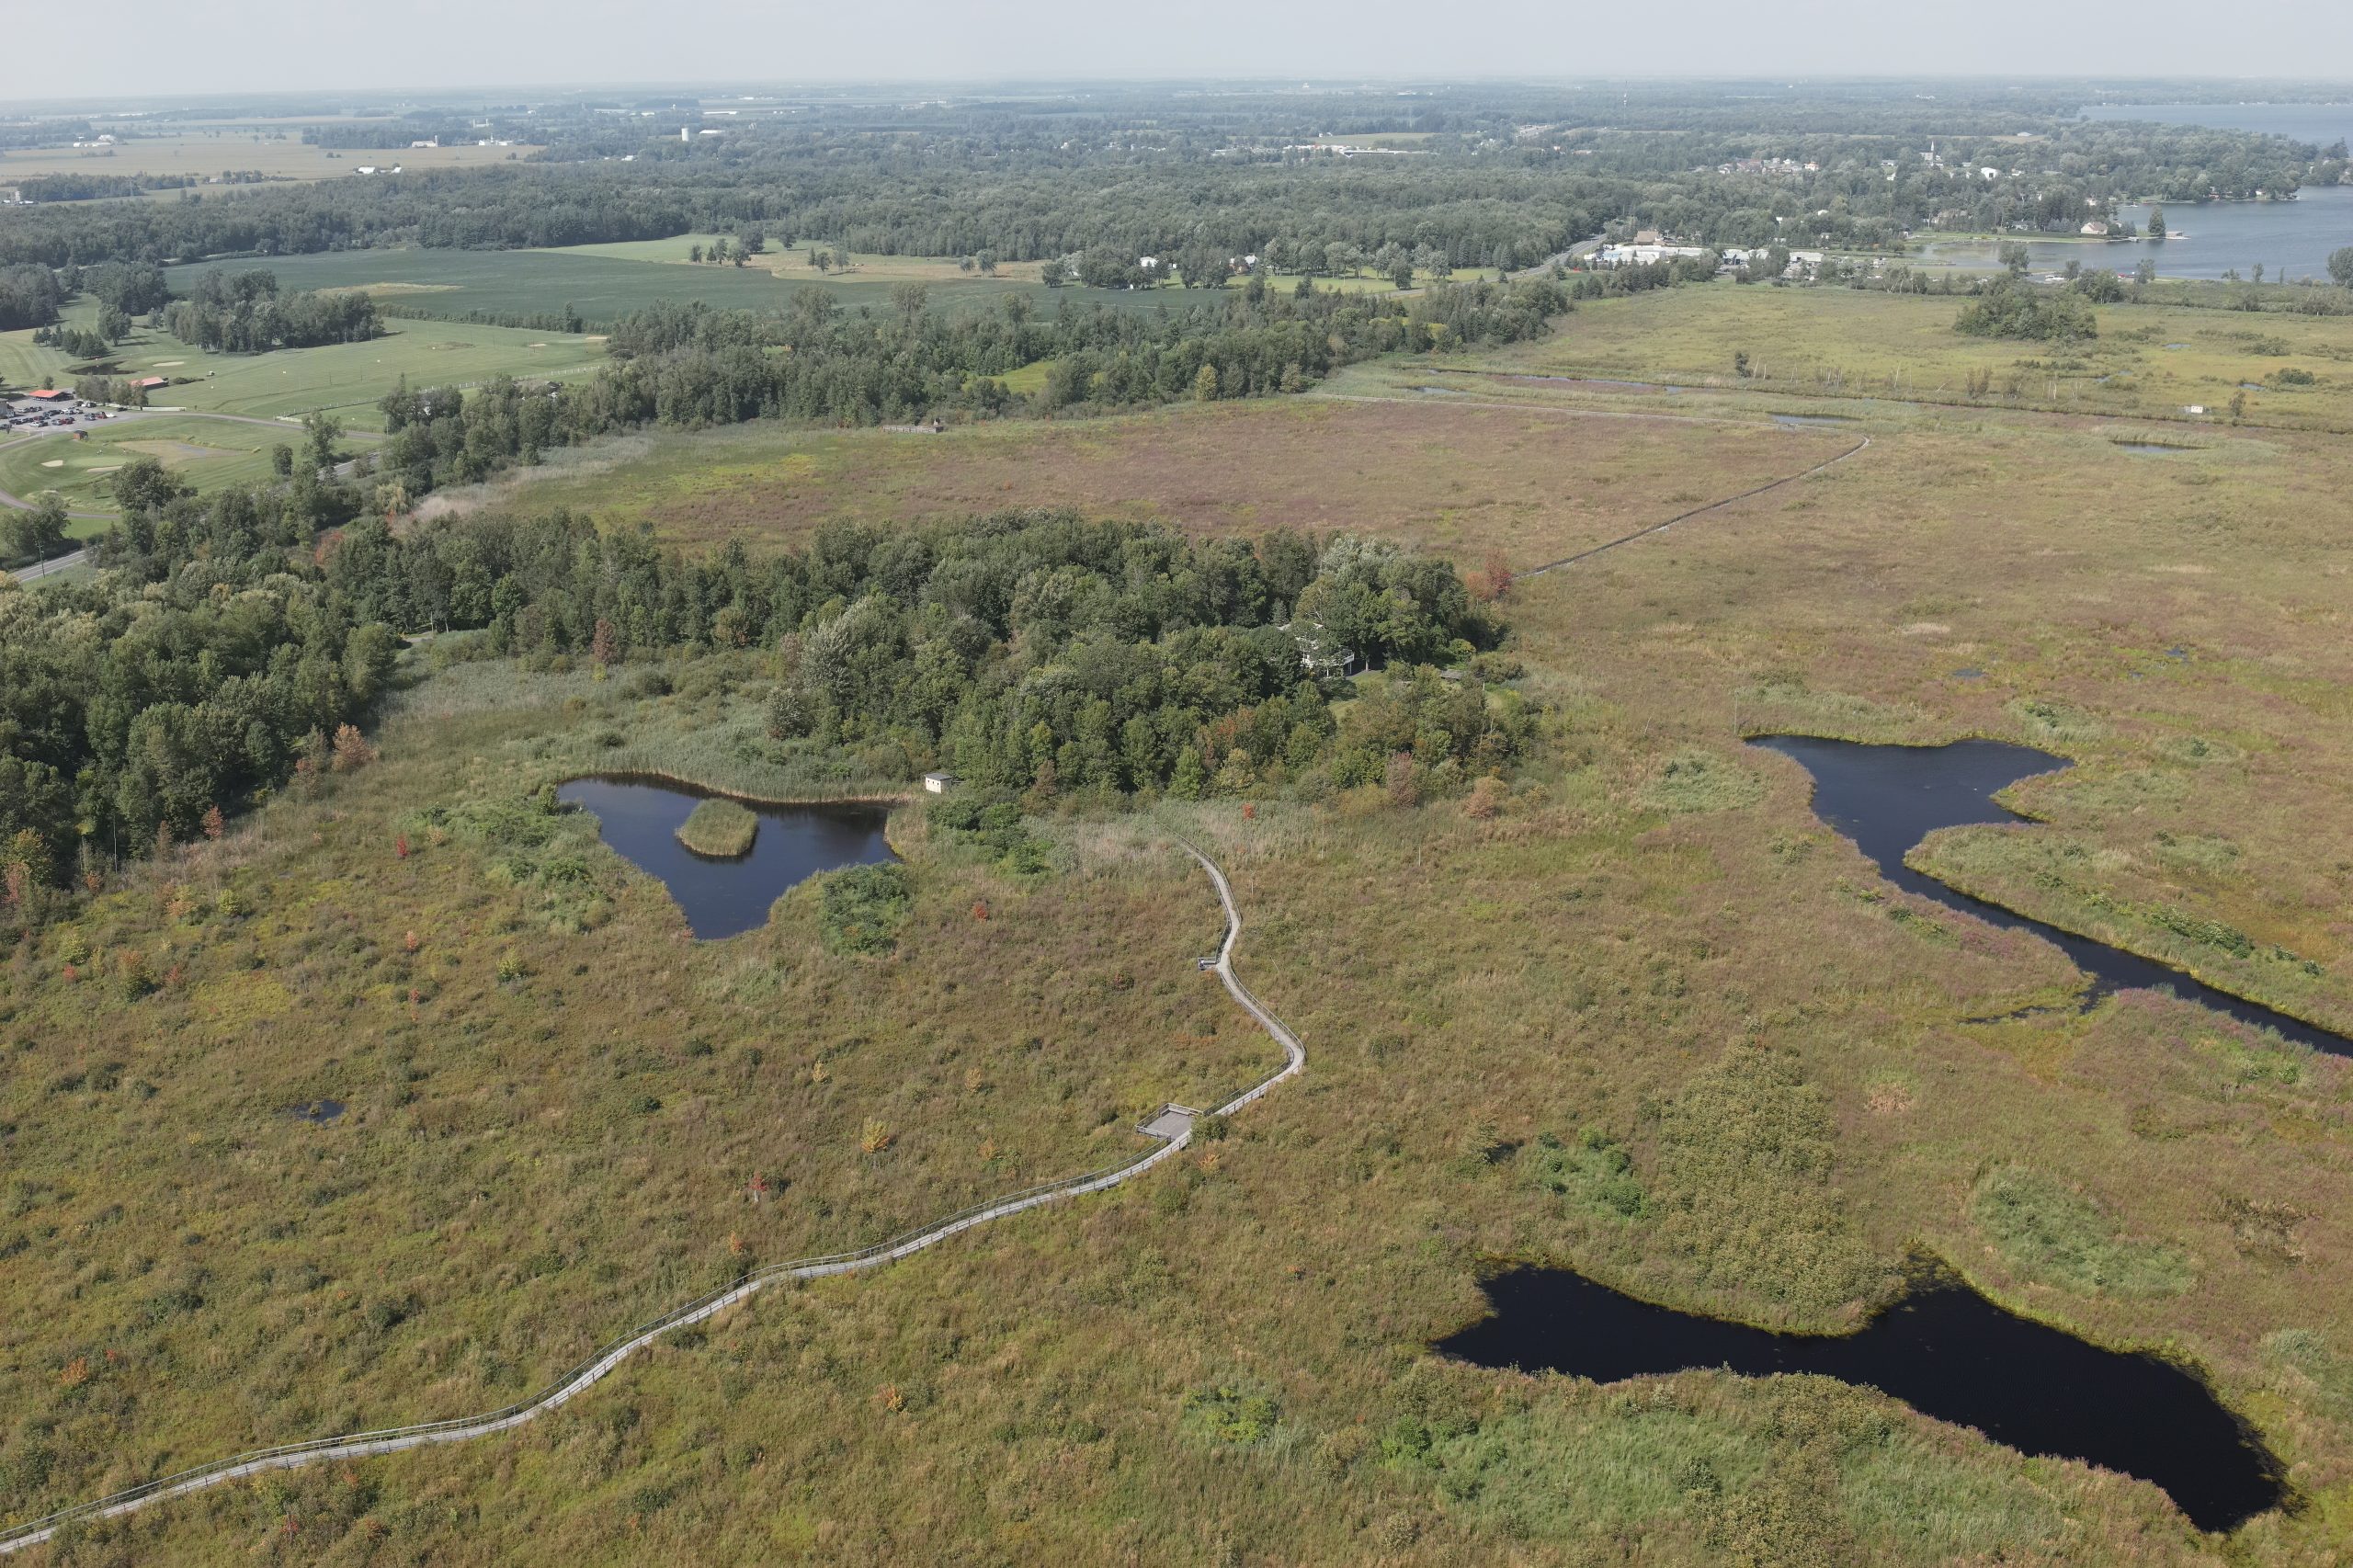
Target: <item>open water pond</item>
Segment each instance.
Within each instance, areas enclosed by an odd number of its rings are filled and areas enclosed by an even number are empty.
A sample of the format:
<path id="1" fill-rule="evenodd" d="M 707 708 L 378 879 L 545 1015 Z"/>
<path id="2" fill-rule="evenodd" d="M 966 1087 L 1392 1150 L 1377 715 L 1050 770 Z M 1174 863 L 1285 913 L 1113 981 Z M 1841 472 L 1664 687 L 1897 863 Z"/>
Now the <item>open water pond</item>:
<path id="1" fill-rule="evenodd" d="M 2154 1356 L 2108 1351 L 2049 1326 L 2013 1315 L 1960 1284 L 1938 1284 L 1908 1295 L 1857 1334 L 1835 1336 L 1786 1335 L 1679 1312 L 1634 1299 L 1563 1268 L 1517 1267 L 1483 1283 L 1493 1314 L 1437 1343 L 1438 1352 L 1486 1368 L 1554 1370 L 1603 1382 L 1716 1366 L 1745 1376 L 1812 1372 L 1876 1388 L 1932 1417 L 1967 1426 L 2026 1453 L 2079 1460 L 2153 1482 L 2202 1529 L 2227 1530 L 2283 1499 L 2278 1462 L 2192 1372 Z"/>
<path id="2" fill-rule="evenodd" d="M 1924 264 L 1996 272 L 2003 244 L 2023 242 L 2032 271 L 2059 272 L 2072 260 L 2086 270 L 2114 270 L 2130 277 L 2143 259 L 2153 264 L 2159 277 L 2216 279 L 2234 270 L 2250 278 L 2256 264 L 2265 265 L 2268 278 L 2325 278 L 2327 256 L 2353 242 L 2353 187 L 2324 186 L 2303 189 L 2295 199 L 2252 202 L 2166 203 L 2164 208 L 2171 238 L 2165 242 L 2030 238 L 2018 242 L 1985 239 L 1929 240 L 1919 254 Z M 2149 208 L 2127 205 L 2119 214 L 2141 227 L 2149 222 Z"/>
<path id="3" fill-rule="evenodd" d="M 1813 810 L 1823 821 L 1852 840 L 1889 881 L 1904 890 L 1998 926 L 2032 932 L 2057 946 L 2096 982 L 2089 1001 L 2120 989 L 2161 987 L 2240 1020 L 2326 1051 L 2353 1054 L 2353 1040 L 2207 985 L 2184 971 L 2068 932 L 1963 893 L 1905 865 L 1904 857 L 1931 832 L 1966 824 L 2015 824 L 2028 820 L 1994 802 L 1993 794 L 2021 778 L 2070 767 L 2066 759 L 2029 747 L 1987 740 L 1966 740 L 1940 746 L 1877 745 L 1802 736 L 1769 736 L 1752 743 L 1798 760 L 1814 778 Z"/>
<path id="4" fill-rule="evenodd" d="M 559 798 L 597 816 L 604 842 L 629 861 L 665 884 L 699 939 L 719 939 L 764 926 L 771 905 L 786 890 L 817 873 L 895 858 L 884 839 L 885 812 L 881 807 L 845 803 L 790 806 L 745 801 L 761 819 L 753 847 L 742 857 L 716 858 L 696 855 L 677 840 L 676 830 L 698 803 L 715 793 L 665 781 L 623 777 L 578 778 L 560 788 Z"/>

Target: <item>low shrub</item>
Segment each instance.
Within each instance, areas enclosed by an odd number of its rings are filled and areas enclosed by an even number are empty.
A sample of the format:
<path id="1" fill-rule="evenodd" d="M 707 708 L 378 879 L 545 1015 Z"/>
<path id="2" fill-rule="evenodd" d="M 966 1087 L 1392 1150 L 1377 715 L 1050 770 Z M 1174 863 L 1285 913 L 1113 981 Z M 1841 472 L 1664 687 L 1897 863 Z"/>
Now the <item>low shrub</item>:
<path id="1" fill-rule="evenodd" d="M 898 936 L 912 913 L 912 880 L 904 867 L 895 864 L 853 867 L 824 878 L 820 892 L 820 937 L 828 950 L 843 954 L 877 955 L 895 950 Z"/>
<path id="2" fill-rule="evenodd" d="M 2021 1166 L 2008 1165 L 1988 1172 L 1971 1194 L 1970 1214 L 2010 1265 L 2027 1277 L 2083 1293 L 2138 1299 L 2178 1294 L 2191 1284 L 2193 1272 L 2186 1256 L 2171 1245 L 2120 1239 L 2117 1225 L 2092 1200 L 2050 1176 Z"/>

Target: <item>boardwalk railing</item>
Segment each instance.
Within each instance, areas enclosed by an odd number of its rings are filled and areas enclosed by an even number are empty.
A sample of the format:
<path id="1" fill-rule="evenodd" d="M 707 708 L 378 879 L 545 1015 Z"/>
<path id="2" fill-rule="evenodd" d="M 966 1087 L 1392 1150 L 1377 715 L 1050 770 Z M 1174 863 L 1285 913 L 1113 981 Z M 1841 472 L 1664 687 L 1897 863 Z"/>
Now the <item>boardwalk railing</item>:
<path id="1" fill-rule="evenodd" d="M 564 1372 L 536 1394 L 487 1414 L 315 1439 L 249 1451 L 182 1471 L 1 1530 L 0 1555 L 46 1542 L 70 1525 L 112 1518 L 165 1500 L 274 1470 L 334 1460 L 376 1456 L 438 1443 L 460 1441 L 506 1431 L 555 1410 L 588 1390 L 631 1356 L 664 1335 L 702 1321 L 770 1286 L 864 1270 L 893 1262 L 988 1221 L 1107 1188 L 1134 1178 L 1179 1153 L 1192 1141 L 1190 1122 L 1178 1133 L 1135 1159 L 977 1204 L 900 1235 L 858 1250 L 769 1265 L 662 1314 L 607 1345 Z M 1230 961 L 1242 925 L 1224 874 L 1196 847 L 1178 839 L 1179 846 L 1208 872 L 1226 916 L 1226 933 L 1212 967 L 1232 996 L 1284 1048 L 1286 1062 L 1278 1071 L 1219 1108 L 1216 1115 L 1231 1115 L 1303 1069 L 1306 1054 L 1293 1034 L 1233 977 Z"/>

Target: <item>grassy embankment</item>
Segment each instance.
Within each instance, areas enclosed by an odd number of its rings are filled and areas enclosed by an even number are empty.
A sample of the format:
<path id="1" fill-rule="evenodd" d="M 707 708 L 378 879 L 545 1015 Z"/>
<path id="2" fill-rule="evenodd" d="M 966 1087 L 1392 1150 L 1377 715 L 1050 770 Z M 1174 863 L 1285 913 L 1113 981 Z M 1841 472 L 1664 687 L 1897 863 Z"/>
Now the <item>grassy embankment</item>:
<path id="1" fill-rule="evenodd" d="M 1188 814 L 1235 878 L 1250 983 L 1302 1032 L 1312 1065 L 1294 1093 L 1239 1118 L 1229 1140 L 1132 1191 L 1025 1219 L 871 1278 L 771 1297 L 680 1340 L 549 1422 L 484 1445 L 223 1491 L 134 1522 L 121 1533 L 132 1556 L 555 1562 L 625 1540 L 647 1556 L 1193 1562 L 2216 1562 L 2152 1487 L 2028 1458 L 1813 1380 L 1744 1382 L 1711 1371 L 1606 1389 L 1432 1362 L 1420 1346 L 1477 1311 L 1482 1260 L 1532 1256 L 1748 1321 L 1832 1329 L 1881 1297 L 1915 1247 L 1947 1259 L 2008 1304 L 2109 1343 L 2163 1346 L 2257 1422 L 2313 1506 L 2242 1533 L 2241 1561 L 2321 1562 L 2344 1551 L 2353 1494 L 2353 1167 L 2346 1064 L 2251 1034 L 2200 1009 L 2144 994 L 2069 1012 L 1968 1023 L 2067 994 L 2073 972 L 2048 947 L 1896 894 L 1812 816 L 1802 769 L 1739 746 L 1742 731 L 1927 741 L 1984 733 L 2063 751 L 2079 766 L 2036 786 L 2036 833 L 2120 857 L 2184 909 L 2260 928 L 2344 903 L 2346 869 L 2309 852 L 2350 743 L 2328 499 L 2347 460 L 2326 441 L 2239 432 L 2214 450 L 2154 466 L 2115 449 L 2097 426 L 2001 415 L 1885 417 L 1866 456 L 1758 500 L 1513 590 L 1525 686 L 1556 705 L 1552 757 L 1480 821 L 1449 802 L 1228 803 Z M 763 1224 L 838 1234 L 915 1188 L 912 1130 L 879 1163 L 847 1137 L 871 1097 L 989 1071 L 988 1041 L 1021 1028 L 957 965 L 1009 957 L 1005 904 L 1049 948 L 1115 924 L 1098 961 L 1129 965 L 1139 931 L 1174 953 L 1215 927 L 1141 829 L 1072 823 L 1058 830 L 1078 870 L 1021 895 L 909 850 L 922 893 L 900 958 L 834 968 L 815 950 L 805 902 L 741 944 L 792 978 L 738 1014 L 703 1012 L 735 961 L 688 944 L 656 892 L 583 845 L 575 936 L 509 846 L 456 837 L 394 860 L 385 841 L 430 801 L 513 798 L 539 776 L 702 736 L 703 756 L 756 722 L 756 689 L 624 700 L 577 676 L 503 687 L 494 668 L 438 676 L 386 728 L 386 763 L 256 818 L 236 874 L 257 902 L 233 941 L 202 937 L 189 979 L 259 944 L 262 968 L 203 978 L 224 1001 L 273 979 L 311 1003 L 300 1050 L 275 1030 L 188 1006 L 204 988 L 97 1006 L 63 987 L 45 949 L 10 972 L 12 1152 L 35 1199 L 12 1267 L 7 1404 L 57 1421 L 58 1452 L 220 1441 L 230 1401 L 245 1432 L 495 1402 L 478 1357 L 560 1359 L 568 1312 L 627 1316 L 645 1259 L 693 1284 L 726 1230 L 741 1230 L 739 1169 L 773 1149 L 797 1162 Z M 1754 482 L 1717 427 L 1377 408 L 1439 432 L 1369 445 L 1350 524 L 1403 539 L 1472 538 L 1456 512 L 1402 486 L 1412 464 L 1452 463 L 1472 494 L 1523 483 L 1547 498 L 1488 526 L 1541 556 L 1598 470 L 1626 460 L 1586 432 L 1634 428 L 1669 447 L 1675 483 L 1730 494 Z M 1279 482 L 1291 404 L 1168 418 L 1184 466 L 1137 472 L 1126 494 L 1205 528 L 1291 521 L 1203 503 Z M 893 1028 L 837 1057 L 871 1073 L 821 1116 L 744 1066 L 750 1041 L 798 1065 L 840 1011 L 972 1030 L 971 1056 L 940 1066 Z M 317 1000 L 352 996 L 349 1060 L 405 1103 L 315 1130 L 268 1115 L 346 1085 L 315 1059 Z M 2225 887 L 2171 878 L 2158 835 L 2227 836 L 2249 874 Z M 922 1130 L 943 1199 L 969 1126 L 949 1093 L 893 1108 Z M 1118 1047 L 1127 992 L 1037 978 L 1076 1029 Z M 145 872 L 113 899 L 117 937 L 152 943 L 167 883 L 205 868 Z M 459 961 L 424 1022 L 405 1017 L 413 926 Z M 151 1100 L 47 1085 L 123 1041 Z M 551 1235 L 579 1235 L 563 1267 L 504 1292 L 481 1288 L 480 1256 L 530 1256 Z M 99 1272 L 212 1267 L 205 1305 Z M 418 1310 L 361 1341 L 317 1327 L 415 1290 Z M 887 509 L 855 462 L 828 473 L 830 502 L 849 515 Z M 1213 997 L 1176 993 L 1184 1033 L 1238 1028 Z M 2334 976 L 2349 934 L 2309 921 L 2299 939 Z M 912 442 L 965 494 L 955 442 Z M 1557 431 L 1498 457 L 1481 429 Z M 431 1248 L 413 1223 L 468 1198 Z M 202 1073 L 234 1040 L 242 1083 Z M 81 1174 L 103 1149 L 119 1199 Z"/>

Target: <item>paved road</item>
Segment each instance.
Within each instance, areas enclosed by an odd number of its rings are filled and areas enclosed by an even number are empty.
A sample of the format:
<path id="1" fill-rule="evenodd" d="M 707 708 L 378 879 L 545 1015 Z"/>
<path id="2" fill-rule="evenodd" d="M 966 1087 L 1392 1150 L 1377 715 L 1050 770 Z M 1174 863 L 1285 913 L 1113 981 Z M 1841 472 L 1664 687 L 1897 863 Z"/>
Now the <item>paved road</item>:
<path id="1" fill-rule="evenodd" d="M 10 572 L 6 574 L 18 583 L 35 580 L 84 564 L 87 558 L 87 549 L 77 549 L 66 554 Z"/>
<path id="2" fill-rule="evenodd" d="M 681 1306 L 610 1346 L 531 1399 L 489 1414 L 403 1428 L 337 1437 L 244 1454 L 164 1478 L 0 1532 L 0 1555 L 49 1541 L 66 1523 L 115 1517 L 152 1505 L 269 1471 L 336 1460 L 350 1460 L 493 1435 L 524 1425 L 583 1394 L 630 1357 L 667 1333 L 700 1322 L 772 1285 L 879 1267 L 996 1219 L 1111 1187 L 1135 1178 L 1181 1152 L 1192 1140 L 1193 1118 L 1180 1115 L 1178 1130 L 1146 1153 L 1112 1169 L 1041 1187 L 949 1217 L 899 1239 L 848 1254 L 776 1265 L 752 1273 L 731 1287 Z M 1233 1115 L 1304 1069 L 1305 1051 L 1292 1032 L 1254 997 L 1233 972 L 1233 952 L 1242 929 L 1241 918 L 1224 872 L 1198 849 L 1179 839 L 1178 846 L 1207 872 L 1225 915 L 1226 931 L 1214 960 L 1205 961 L 1231 995 L 1284 1049 L 1285 1062 L 1277 1072 L 1216 1109 L 1217 1116 Z"/>

